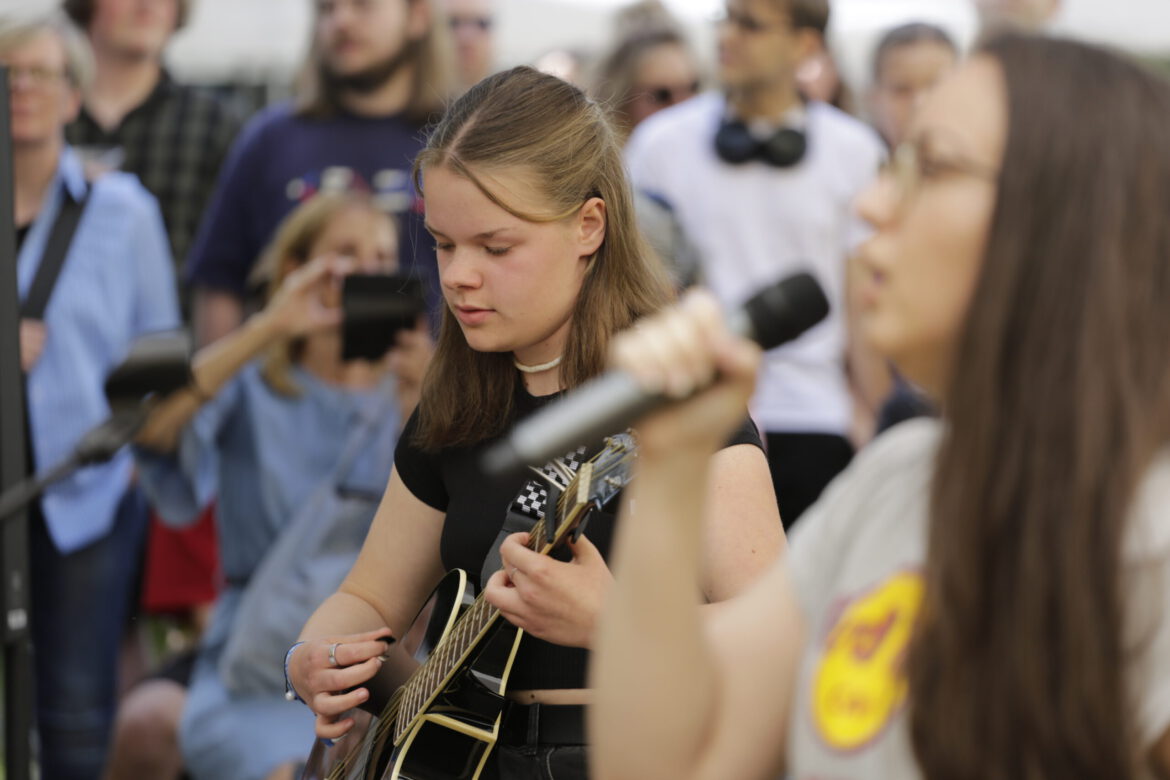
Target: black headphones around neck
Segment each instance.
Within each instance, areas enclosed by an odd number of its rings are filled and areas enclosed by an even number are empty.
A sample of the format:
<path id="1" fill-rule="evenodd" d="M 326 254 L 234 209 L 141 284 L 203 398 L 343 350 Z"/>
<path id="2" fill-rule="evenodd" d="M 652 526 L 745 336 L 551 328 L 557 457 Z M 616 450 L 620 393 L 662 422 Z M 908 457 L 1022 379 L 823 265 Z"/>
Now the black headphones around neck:
<path id="1" fill-rule="evenodd" d="M 794 127 L 782 127 L 765 139 L 756 139 L 743 121 L 735 119 L 723 119 L 715 136 L 715 150 L 719 157 L 726 162 L 738 165 L 754 160 L 760 160 L 774 167 L 782 168 L 794 166 L 802 160 L 807 148 L 807 140 L 804 132 Z"/>

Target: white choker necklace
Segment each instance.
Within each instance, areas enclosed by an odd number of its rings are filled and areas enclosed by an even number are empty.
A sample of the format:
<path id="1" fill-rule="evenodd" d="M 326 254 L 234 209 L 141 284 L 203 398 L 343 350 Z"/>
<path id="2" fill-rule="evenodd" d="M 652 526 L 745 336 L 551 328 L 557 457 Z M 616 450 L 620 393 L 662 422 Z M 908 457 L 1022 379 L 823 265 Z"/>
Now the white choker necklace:
<path id="1" fill-rule="evenodd" d="M 545 371 L 556 367 L 562 362 L 563 355 L 544 363 L 533 365 L 525 364 L 514 358 L 513 363 L 516 368 L 522 372 L 531 374 Z"/>

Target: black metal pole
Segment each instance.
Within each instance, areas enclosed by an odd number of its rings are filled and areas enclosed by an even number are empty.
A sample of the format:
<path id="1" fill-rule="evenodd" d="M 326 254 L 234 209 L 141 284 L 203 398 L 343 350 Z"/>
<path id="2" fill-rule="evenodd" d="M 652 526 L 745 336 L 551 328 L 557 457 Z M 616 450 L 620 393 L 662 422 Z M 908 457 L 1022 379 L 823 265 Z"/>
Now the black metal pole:
<path id="1" fill-rule="evenodd" d="M 26 514 L 20 509 L 20 516 L 0 526 L 0 595 L 3 609 L 0 636 L 3 642 L 4 745 L 6 780 L 29 780 L 31 767 L 31 742 L 34 694 L 29 629 L 28 548 Z M 19 353 L 19 297 L 17 285 L 14 219 L 13 171 L 8 74 L 6 68 L 0 66 L 0 492 L 26 477 L 24 442 L 24 399 Z"/>

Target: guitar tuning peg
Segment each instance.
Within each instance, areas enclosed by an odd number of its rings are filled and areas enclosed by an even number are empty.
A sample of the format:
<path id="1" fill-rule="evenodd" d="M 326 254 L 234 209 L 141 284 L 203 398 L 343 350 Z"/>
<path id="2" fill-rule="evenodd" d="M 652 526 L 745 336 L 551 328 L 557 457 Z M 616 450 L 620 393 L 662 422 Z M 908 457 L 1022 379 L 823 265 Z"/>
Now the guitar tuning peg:
<path id="1" fill-rule="evenodd" d="M 627 429 L 627 430 L 606 438 L 605 441 L 608 449 L 620 452 L 628 450 L 633 448 L 634 442 L 633 437 L 631 433 L 633 429 Z"/>

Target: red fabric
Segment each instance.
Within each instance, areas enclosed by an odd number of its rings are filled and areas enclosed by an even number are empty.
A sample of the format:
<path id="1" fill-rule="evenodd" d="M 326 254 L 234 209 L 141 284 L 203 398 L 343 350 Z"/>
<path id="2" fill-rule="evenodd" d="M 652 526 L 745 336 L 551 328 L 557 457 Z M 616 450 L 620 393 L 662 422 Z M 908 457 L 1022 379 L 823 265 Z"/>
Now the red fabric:
<path id="1" fill-rule="evenodd" d="M 146 558 L 142 605 L 147 612 L 182 612 L 213 601 L 219 589 L 220 579 L 214 503 L 203 511 L 195 524 L 185 529 L 177 530 L 165 527 L 152 510 Z"/>

